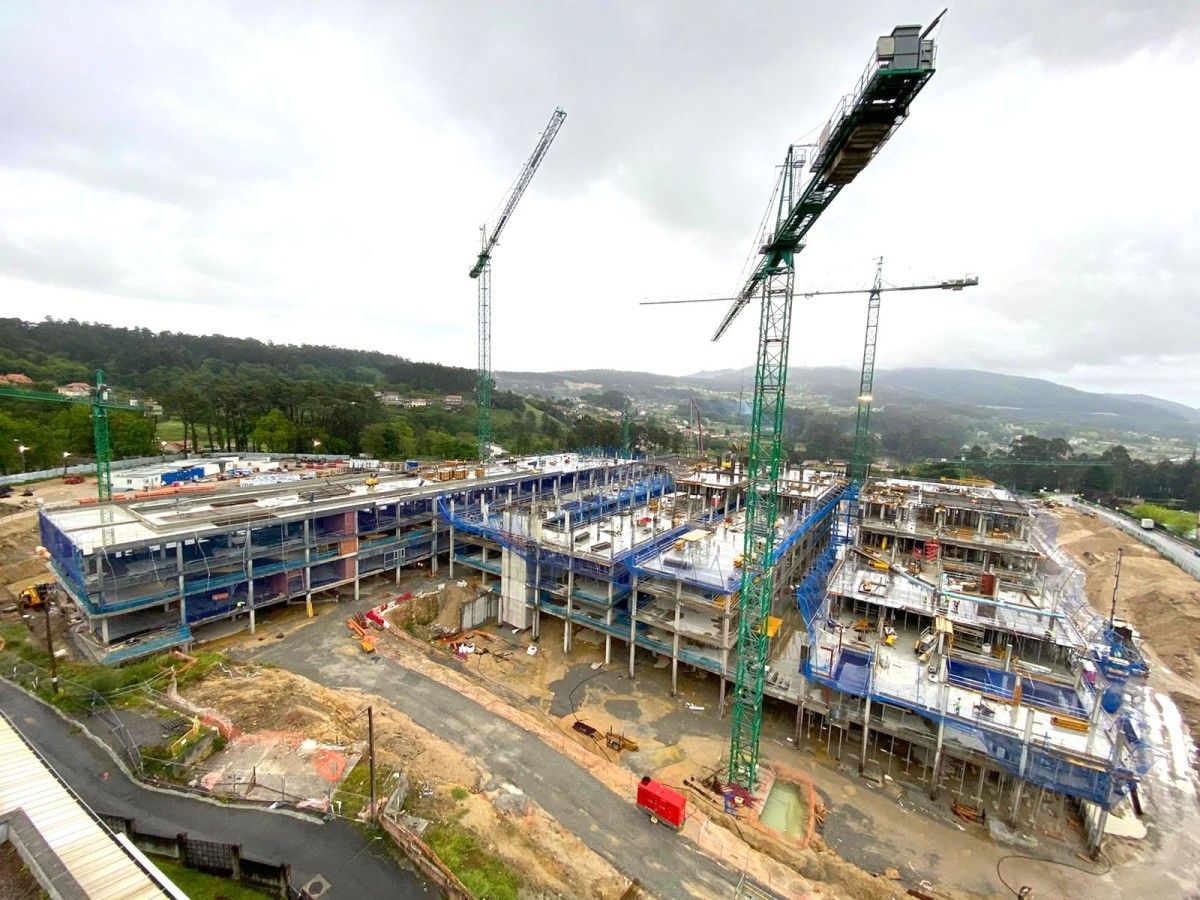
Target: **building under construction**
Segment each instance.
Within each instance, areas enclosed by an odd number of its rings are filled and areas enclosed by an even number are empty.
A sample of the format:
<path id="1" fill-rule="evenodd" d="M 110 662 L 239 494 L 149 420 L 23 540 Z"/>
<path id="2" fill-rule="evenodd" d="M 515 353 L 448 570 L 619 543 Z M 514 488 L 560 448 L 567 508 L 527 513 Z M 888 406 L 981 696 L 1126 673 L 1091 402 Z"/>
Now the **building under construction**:
<path id="1" fill-rule="evenodd" d="M 798 728 L 833 754 L 879 775 L 917 777 L 933 796 L 946 789 L 972 808 L 1002 808 L 1013 826 L 1034 822 L 1071 799 L 1081 805 L 1090 843 L 1097 846 L 1107 812 L 1127 795 L 1152 762 L 1135 692 L 1127 690 L 1129 679 L 1146 671 L 1137 648 L 1087 605 L 1080 572 L 1053 544 L 1051 520 L 1040 521 L 1030 506 L 994 484 L 871 480 L 848 509 L 840 540 L 817 563 L 797 591 L 799 676 L 796 695 Z"/>
<path id="2" fill-rule="evenodd" d="M 53 572 L 84 618 L 77 642 L 95 660 L 117 663 L 195 641 L 204 624 L 245 616 L 252 630 L 265 607 L 357 596 L 366 579 L 394 579 L 415 566 L 474 578 L 495 596 L 494 617 L 540 640 L 544 616 L 561 620 L 565 652 L 583 628 L 602 640 L 606 663 L 625 655 L 633 675 L 640 649 L 669 663 L 673 691 L 682 671 L 717 676 L 722 715 L 736 664 L 746 479 L 737 463 L 691 465 L 599 456 L 556 456 L 516 460 L 485 468 L 433 467 L 417 474 L 355 476 L 43 511 L 40 528 Z M 799 731 L 838 756 L 893 776 L 918 771 L 933 793 L 943 786 L 978 804 L 1006 793 L 1014 811 L 1072 797 L 1105 808 L 1118 802 L 1146 765 L 1137 714 L 1113 687 L 1137 660 L 1085 603 L 1076 573 L 1046 538 L 1028 505 L 994 486 L 872 480 L 856 497 L 839 468 L 809 465 L 780 475 L 766 696 L 795 710 Z"/>

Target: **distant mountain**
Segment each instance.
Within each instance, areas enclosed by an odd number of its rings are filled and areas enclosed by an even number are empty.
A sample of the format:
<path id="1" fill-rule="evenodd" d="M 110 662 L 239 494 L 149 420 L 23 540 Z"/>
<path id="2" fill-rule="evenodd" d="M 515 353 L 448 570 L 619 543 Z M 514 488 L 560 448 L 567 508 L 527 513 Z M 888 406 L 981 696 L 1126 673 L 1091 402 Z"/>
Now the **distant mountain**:
<path id="1" fill-rule="evenodd" d="M 1028 427 L 1143 433 L 1176 438 L 1200 439 L 1200 409 L 1150 396 L 1088 392 L 1045 380 L 970 369 L 906 368 L 877 372 L 874 393 L 876 407 L 953 416 L 982 423 L 1004 421 Z M 699 372 L 681 377 L 615 370 L 584 370 L 541 373 L 497 372 L 498 385 L 515 391 L 563 396 L 575 396 L 615 389 L 642 400 L 671 401 L 706 395 L 736 397 L 740 392 L 748 397 L 753 385 L 753 370 L 748 368 Z M 793 405 L 841 408 L 853 406 L 858 391 L 859 371 L 842 367 L 796 368 L 789 371 L 789 388 Z"/>

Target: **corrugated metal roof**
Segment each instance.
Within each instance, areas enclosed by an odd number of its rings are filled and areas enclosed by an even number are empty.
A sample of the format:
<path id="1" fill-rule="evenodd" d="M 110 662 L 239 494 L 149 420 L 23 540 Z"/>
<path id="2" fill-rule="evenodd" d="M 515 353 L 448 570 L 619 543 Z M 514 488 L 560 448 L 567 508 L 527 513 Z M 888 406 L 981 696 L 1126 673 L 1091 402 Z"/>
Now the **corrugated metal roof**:
<path id="1" fill-rule="evenodd" d="M 33 751 L 5 717 L 0 716 L 0 816 L 22 810 L 87 896 L 101 900 L 132 900 L 170 898 L 171 894 L 156 882 L 155 877 L 169 883 L 156 869 L 153 877 L 79 801 Z"/>

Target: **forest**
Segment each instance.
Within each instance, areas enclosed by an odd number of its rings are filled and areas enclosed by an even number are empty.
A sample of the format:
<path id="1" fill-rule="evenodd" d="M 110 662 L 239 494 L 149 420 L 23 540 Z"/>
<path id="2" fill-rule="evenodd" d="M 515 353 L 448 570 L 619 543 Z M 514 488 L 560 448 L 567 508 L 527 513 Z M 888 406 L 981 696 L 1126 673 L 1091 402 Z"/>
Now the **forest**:
<path id="1" fill-rule="evenodd" d="M 445 394 L 473 395 L 475 373 L 467 369 L 410 361 L 386 354 L 329 347 L 278 345 L 221 336 L 198 336 L 48 319 L 39 323 L 0 318 L 0 372 L 25 374 L 34 381 L 33 388 L 49 391 L 62 384 L 93 381 L 101 369 L 116 398 L 138 397 L 144 407 L 151 398 L 162 406 L 161 423 L 134 412 L 110 415 L 115 457 L 157 454 L 163 436 L 203 449 L 297 453 L 366 454 L 385 459 L 416 457 L 469 458 L 475 454 L 475 409 L 469 402 L 457 408 L 442 403 Z M 93 454 L 87 403 L 41 404 L 8 399 L 0 409 L 0 471 L 36 470 L 61 466 L 64 454 L 87 458 Z M 620 422 L 574 412 L 570 404 L 497 391 L 493 395 L 493 440 L 515 454 L 621 444 Z M 648 450 L 677 450 L 682 438 L 651 421 L 635 425 L 633 441 Z M 382 405 L 375 392 L 385 390 L 431 400 L 427 407 L 404 409 Z"/>
<path id="2" fill-rule="evenodd" d="M 160 439 L 186 437 L 189 447 L 237 452 L 364 454 L 384 459 L 469 458 L 475 454 L 474 370 L 406 360 L 389 354 L 324 346 L 280 345 L 214 335 L 200 336 L 49 319 L 36 323 L 0 318 L 0 373 L 23 373 L 42 391 L 71 382 L 91 382 L 102 369 L 115 399 L 156 400 L 162 407 L 161 421 L 136 411 L 115 411 L 110 417 L 115 458 L 157 454 Z M 1027 434 L 1014 439 L 1006 451 L 963 446 L 968 431 L 957 421 L 882 412 L 872 419 L 872 456 L 906 463 L 913 474 L 986 477 L 1019 490 L 1070 490 L 1094 496 L 1140 497 L 1200 507 L 1200 469 L 1194 456 L 1182 462 L 1146 462 L 1115 445 L 1096 457 L 1075 453 L 1067 440 Z M 493 439 L 511 453 L 524 454 L 621 445 L 625 395 L 613 390 L 595 396 L 582 408 L 566 400 L 495 391 L 493 399 Z M 37 404 L 8 398 L 0 407 L 0 472 L 46 469 L 92 457 L 92 433 L 87 402 Z M 849 458 L 853 441 L 853 419 L 819 410 L 787 408 L 784 437 L 791 460 Z M 649 416 L 631 421 L 631 445 L 644 452 L 677 453 L 692 445 L 690 436 Z M 430 399 L 429 406 L 402 409 L 380 403 L 376 390 Z M 711 434 L 710 450 L 744 452 L 734 439 Z M 463 395 L 464 406 L 446 406 L 446 394 Z"/>

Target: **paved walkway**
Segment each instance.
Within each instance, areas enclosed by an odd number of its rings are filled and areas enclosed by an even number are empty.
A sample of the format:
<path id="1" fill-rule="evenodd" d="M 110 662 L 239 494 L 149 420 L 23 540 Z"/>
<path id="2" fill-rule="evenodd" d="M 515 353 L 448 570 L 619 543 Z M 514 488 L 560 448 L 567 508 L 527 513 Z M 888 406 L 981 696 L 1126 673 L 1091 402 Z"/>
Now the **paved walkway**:
<path id="1" fill-rule="evenodd" d="M 347 614 L 370 603 L 343 604 L 336 613 L 324 615 L 280 641 L 248 654 L 255 661 L 270 662 L 331 688 L 354 688 L 379 695 L 425 728 L 462 748 L 483 763 L 494 775 L 517 786 L 561 824 L 628 877 L 635 879 L 659 897 L 730 897 L 735 891 L 739 875 L 729 871 L 669 829 L 654 825 L 628 801 L 618 796 L 587 771 L 541 741 L 473 700 L 384 656 L 344 655 L 347 639 L 344 621 Z"/>
<path id="2" fill-rule="evenodd" d="M 223 806 L 176 794 L 151 790 L 126 778 L 105 751 L 88 738 L 76 732 L 57 715 L 10 684 L 0 680 L 0 705 L 27 739 L 86 804 L 98 813 L 134 819 L 142 830 L 170 835 L 186 831 L 192 838 L 241 844 L 245 856 L 268 862 L 290 862 L 293 883 L 300 888 L 319 878 L 314 886 L 328 885 L 319 898 L 408 898 L 437 896 L 412 872 L 401 867 L 384 846 L 383 839 L 370 837 L 346 820 L 335 820 L 325 824 L 270 812 Z"/>

